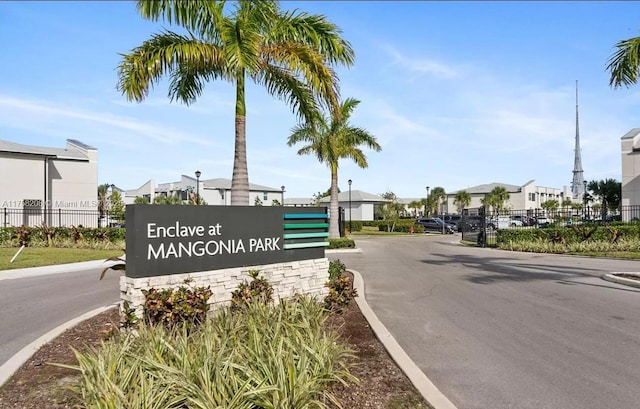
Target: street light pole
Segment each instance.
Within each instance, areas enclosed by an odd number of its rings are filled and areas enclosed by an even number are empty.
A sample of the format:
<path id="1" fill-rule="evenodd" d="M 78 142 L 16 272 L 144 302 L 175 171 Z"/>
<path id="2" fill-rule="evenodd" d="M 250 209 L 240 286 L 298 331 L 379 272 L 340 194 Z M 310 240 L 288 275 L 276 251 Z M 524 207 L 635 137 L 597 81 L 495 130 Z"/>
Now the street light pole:
<path id="1" fill-rule="evenodd" d="M 443 201 L 441 205 L 441 212 L 443 225 L 442 228 L 442 233 L 444 236 L 445 232 L 445 224 L 444 207 L 444 200 L 446 199 L 443 199 Z"/>
<path id="2" fill-rule="evenodd" d="M 352 209 L 351 196 L 351 190 L 352 180 L 350 179 L 348 180 L 349 190 L 349 231 L 351 234 L 352 230 L 352 222 L 351 224 L 352 218 L 352 213 L 351 207 Z"/>
<path id="3" fill-rule="evenodd" d="M 199 179 L 201 175 L 201 173 L 198 169 L 195 173 L 197 181 L 196 192 L 196 203 L 194 204 L 198 205 L 199 203 Z"/>
<path id="4" fill-rule="evenodd" d="M 281 195 L 282 203 L 283 208 L 284 206 L 284 198 L 285 186 L 283 185 L 281 186 L 282 196 Z"/>
<path id="5" fill-rule="evenodd" d="M 587 182 L 585 179 L 583 182 L 584 187 L 583 196 L 583 201 L 585 216 L 587 218 L 589 217 L 589 213 L 587 207 L 587 202 L 588 204 L 587 197 Z"/>
<path id="6" fill-rule="evenodd" d="M 426 196 L 425 207 L 425 217 L 429 216 L 428 215 L 427 207 L 428 203 L 429 191 L 430 187 L 428 186 L 426 186 L 427 198 Z"/>

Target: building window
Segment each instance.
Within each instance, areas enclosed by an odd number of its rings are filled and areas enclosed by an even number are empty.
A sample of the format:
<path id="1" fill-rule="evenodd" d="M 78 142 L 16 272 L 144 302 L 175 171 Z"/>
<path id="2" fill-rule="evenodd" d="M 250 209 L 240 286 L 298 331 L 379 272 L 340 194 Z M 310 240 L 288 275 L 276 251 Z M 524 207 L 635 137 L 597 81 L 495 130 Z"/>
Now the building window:
<path id="1" fill-rule="evenodd" d="M 529 193 L 528 195 L 529 201 L 535 201 L 536 199 L 536 194 L 534 193 Z"/>
<path id="2" fill-rule="evenodd" d="M 263 200 L 266 200 L 264 201 L 268 200 L 268 196 L 267 192 L 263 192 Z"/>

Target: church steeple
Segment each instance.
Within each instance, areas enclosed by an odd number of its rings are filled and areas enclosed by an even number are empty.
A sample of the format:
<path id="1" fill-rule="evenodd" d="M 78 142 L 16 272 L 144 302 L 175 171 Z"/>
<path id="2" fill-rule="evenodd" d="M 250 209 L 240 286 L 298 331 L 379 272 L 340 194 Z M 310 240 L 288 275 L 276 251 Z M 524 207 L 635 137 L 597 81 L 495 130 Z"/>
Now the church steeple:
<path id="1" fill-rule="evenodd" d="M 578 82 L 576 79 L 576 124 L 575 147 L 575 155 L 574 162 L 573 177 L 571 189 L 574 200 L 575 199 L 581 198 L 585 192 L 584 191 L 584 181 L 583 170 L 581 162 L 581 151 L 580 146 L 579 127 L 578 104 Z"/>

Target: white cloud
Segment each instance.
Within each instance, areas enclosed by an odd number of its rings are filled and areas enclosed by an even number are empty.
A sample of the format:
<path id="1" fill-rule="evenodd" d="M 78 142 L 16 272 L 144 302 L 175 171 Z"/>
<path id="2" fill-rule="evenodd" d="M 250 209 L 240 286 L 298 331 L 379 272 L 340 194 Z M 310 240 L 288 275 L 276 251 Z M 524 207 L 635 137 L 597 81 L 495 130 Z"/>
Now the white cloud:
<path id="1" fill-rule="evenodd" d="M 84 125 L 84 133 L 90 134 L 97 125 L 109 128 L 115 133 L 134 133 L 137 138 L 143 137 L 154 142 L 166 145 L 173 145 L 186 142 L 204 146 L 213 146 L 211 141 L 173 128 L 169 126 L 152 124 L 133 118 L 113 114 L 106 112 L 96 112 L 73 106 L 63 106 L 58 103 L 45 102 L 4 96 L 0 96 L 0 107 L 3 112 L 3 127 L 13 127 L 24 129 L 38 130 L 43 133 L 52 134 L 58 134 L 60 129 L 78 127 L 78 120 Z"/>
<path id="2" fill-rule="evenodd" d="M 400 52 L 399 50 L 388 44 L 379 45 L 385 52 L 391 56 L 393 64 L 403 67 L 414 73 L 427 74 L 440 79 L 450 79 L 455 77 L 459 74 L 456 69 L 441 62 L 436 60 L 420 57 L 409 57 Z"/>

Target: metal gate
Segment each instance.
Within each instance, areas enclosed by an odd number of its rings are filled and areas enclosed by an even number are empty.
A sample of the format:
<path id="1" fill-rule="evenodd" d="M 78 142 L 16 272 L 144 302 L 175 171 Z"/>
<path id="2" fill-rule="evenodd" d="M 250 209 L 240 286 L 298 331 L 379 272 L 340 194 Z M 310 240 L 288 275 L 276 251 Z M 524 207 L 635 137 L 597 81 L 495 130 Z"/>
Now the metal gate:
<path id="1" fill-rule="evenodd" d="M 477 214 L 469 214 L 467 209 L 463 212 L 460 228 L 462 232 L 462 240 L 465 241 L 474 243 L 478 246 L 483 247 L 497 247 L 496 230 L 493 224 L 487 222 L 486 216 L 486 210 L 484 206 L 477 209 Z"/>

